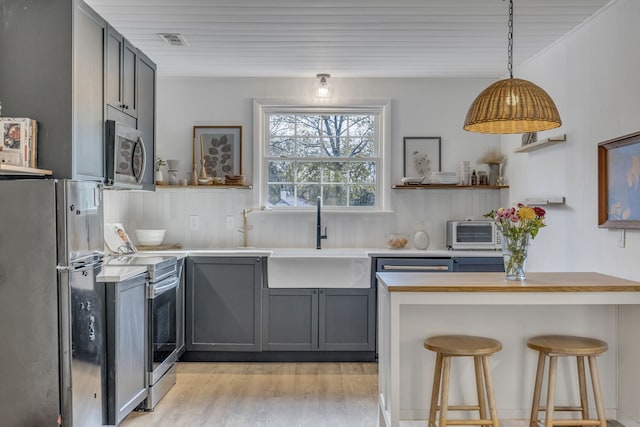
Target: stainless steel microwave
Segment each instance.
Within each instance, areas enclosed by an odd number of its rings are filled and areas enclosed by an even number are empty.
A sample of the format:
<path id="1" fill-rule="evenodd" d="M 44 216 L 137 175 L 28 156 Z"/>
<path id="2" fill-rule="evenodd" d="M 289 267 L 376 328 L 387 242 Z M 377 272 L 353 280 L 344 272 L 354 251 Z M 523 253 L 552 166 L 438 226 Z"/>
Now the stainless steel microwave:
<path id="1" fill-rule="evenodd" d="M 144 145 L 142 132 L 112 120 L 106 120 L 106 136 L 105 149 L 106 169 L 105 185 L 109 187 L 127 189 L 142 189 L 146 162 L 146 153 Z"/>
<path id="2" fill-rule="evenodd" d="M 446 244 L 448 249 L 457 250 L 500 250 L 502 242 L 502 235 L 493 221 L 486 220 L 480 221 L 447 221 L 446 230 Z"/>

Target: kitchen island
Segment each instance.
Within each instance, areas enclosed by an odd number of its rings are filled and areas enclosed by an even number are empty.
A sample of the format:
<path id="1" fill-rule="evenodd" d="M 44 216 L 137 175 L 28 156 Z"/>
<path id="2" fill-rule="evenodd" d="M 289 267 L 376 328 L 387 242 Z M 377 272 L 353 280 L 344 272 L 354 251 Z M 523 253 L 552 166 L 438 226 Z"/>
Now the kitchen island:
<path id="1" fill-rule="evenodd" d="M 526 281 L 505 281 L 503 273 L 400 273 L 384 272 L 378 273 L 379 425 L 397 427 L 411 420 L 422 420 L 426 423 L 435 359 L 435 354 L 423 349 L 423 339 L 438 334 L 460 333 L 492 337 L 502 342 L 504 349 L 490 358 L 499 417 L 503 419 L 528 419 L 538 354 L 525 346 L 527 338 L 536 334 L 551 333 L 589 336 L 607 341 L 610 349 L 598 359 L 607 418 L 616 419 L 626 426 L 639 425 L 640 413 L 640 344 L 636 334 L 640 324 L 640 283 L 596 273 L 528 273 Z M 456 360 L 452 368 L 451 403 L 476 402 L 472 361 Z M 557 394 L 560 404 L 568 404 L 578 399 L 575 360 L 560 360 Z"/>

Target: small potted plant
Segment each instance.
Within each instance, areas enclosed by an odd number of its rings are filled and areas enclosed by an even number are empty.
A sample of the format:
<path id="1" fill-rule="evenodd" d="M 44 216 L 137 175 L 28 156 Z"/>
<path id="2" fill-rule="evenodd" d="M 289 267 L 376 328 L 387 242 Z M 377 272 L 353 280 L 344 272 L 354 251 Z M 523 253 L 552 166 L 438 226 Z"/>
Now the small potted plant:
<path id="1" fill-rule="evenodd" d="M 156 158 L 155 165 L 155 181 L 156 185 L 163 185 L 163 176 L 161 170 L 160 171 L 161 166 L 163 166 L 168 165 L 166 161 L 157 156 Z"/>

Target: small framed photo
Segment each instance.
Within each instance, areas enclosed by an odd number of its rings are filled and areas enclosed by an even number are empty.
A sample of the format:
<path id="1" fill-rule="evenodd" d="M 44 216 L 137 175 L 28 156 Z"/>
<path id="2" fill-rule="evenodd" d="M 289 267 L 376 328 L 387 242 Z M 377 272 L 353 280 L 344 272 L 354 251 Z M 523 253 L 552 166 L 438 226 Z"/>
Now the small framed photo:
<path id="1" fill-rule="evenodd" d="M 441 137 L 404 137 L 404 167 L 403 171 L 404 177 L 420 177 L 427 176 L 432 172 L 439 172 L 441 167 Z"/>
<path id="2" fill-rule="evenodd" d="M 193 126 L 193 147 L 194 151 L 193 156 L 193 160 L 201 178 L 204 176 L 211 178 L 225 178 L 225 175 L 242 175 L 242 126 Z M 204 168 L 205 174 L 201 173 Z"/>
<path id="3" fill-rule="evenodd" d="M 598 224 L 600 228 L 625 229 L 623 228 L 640 229 L 640 132 L 639 132 L 602 142 L 598 144 Z"/>

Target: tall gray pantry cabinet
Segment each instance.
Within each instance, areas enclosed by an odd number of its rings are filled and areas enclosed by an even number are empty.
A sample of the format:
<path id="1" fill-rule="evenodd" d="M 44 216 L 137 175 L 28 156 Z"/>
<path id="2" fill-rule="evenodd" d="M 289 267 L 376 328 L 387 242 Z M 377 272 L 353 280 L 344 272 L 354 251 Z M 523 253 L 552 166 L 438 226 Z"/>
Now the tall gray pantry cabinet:
<path id="1" fill-rule="evenodd" d="M 107 23 L 83 2 L 76 0 L 60 0 L 38 1 L 14 0 L 2 2 L 0 36 L 0 98 L 3 108 L 3 116 L 33 118 L 39 122 L 38 145 L 38 167 L 53 170 L 55 178 L 69 178 L 81 180 L 101 180 L 104 176 L 104 46 Z"/>

